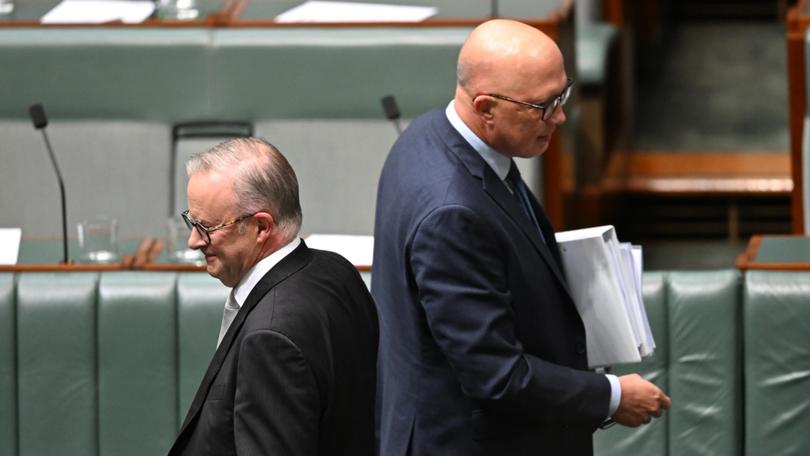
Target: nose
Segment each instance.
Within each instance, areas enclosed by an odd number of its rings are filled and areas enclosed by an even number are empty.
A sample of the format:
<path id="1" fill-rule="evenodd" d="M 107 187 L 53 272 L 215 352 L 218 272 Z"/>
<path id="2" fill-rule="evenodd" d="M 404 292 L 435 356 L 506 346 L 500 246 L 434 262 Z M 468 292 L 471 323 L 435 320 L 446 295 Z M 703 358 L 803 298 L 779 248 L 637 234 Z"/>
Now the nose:
<path id="1" fill-rule="evenodd" d="M 564 106 L 558 105 L 552 115 L 549 119 L 549 121 L 558 126 L 564 123 L 567 119 L 566 115 L 564 111 Z"/>
<path id="2" fill-rule="evenodd" d="M 188 247 L 193 250 L 198 250 L 204 248 L 207 244 L 206 240 L 203 237 L 198 231 L 197 229 L 191 229 L 189 235 L 187 242 Z"/>

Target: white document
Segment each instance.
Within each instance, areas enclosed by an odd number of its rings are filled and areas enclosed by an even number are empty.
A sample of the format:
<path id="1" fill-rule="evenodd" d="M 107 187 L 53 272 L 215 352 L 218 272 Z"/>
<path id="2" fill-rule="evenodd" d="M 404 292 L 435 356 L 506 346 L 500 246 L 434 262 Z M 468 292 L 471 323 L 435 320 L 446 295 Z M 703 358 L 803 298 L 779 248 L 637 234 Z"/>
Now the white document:
<path id="1" fill-rule="evenodd" d="M 330 1 L 308 1 L 277 16 L 276 22 L 290 23 L 347 22 L 417 22 L 422 21 L 436 14 L 438 9 L 434 7 L 397 5 Z"/>
<path id="2" fill-rule="evenodd" d="M 591 368 L 639 362 L 643 356 L 651 354 L 654 347 L 645 312 L 640 287 L 642 270 L 634 264 L 632 247 L 622 247 L 618 242 L 614 228 L 608 225 L 556 233 L 567 281 L 573 298 L 586 329 L 588 360 Z"/>
<path id="3" fill-rule="evenodd" d="M 374 239 L 373 236 L 347 235 L 323 234 L 312 234 L 305 238 L 307 246 L 315 249 L 332 251 L 341 255 L 351 262 L 355 266 L 370 267 L 372 264 Z"/>
<path id="4" fill-rule="evenodd" d="M 17 265 L 22 229 L 20 228 L 0 228 L 0 265 Z"/>
<path id="5" fill-rule="evenodd" d="M 46 24 L 95 23 L 104 23 L 118 21 L 125 23 L 139 23 L 151 16 L 155 9 L 155 3 L 150 1 L 102 0 L 64 0 L 53 8 L 41 18 L 41 23 Z"/>

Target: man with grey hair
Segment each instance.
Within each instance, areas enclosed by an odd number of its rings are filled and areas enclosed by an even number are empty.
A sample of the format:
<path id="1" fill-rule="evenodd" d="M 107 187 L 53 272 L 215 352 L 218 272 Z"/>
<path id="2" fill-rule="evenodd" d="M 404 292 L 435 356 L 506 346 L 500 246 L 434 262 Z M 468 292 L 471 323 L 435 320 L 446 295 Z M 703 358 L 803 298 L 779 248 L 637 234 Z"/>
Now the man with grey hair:
<path id="1" fill-rule="evenodd" d="M 378 338 L 377 317 L 372 299 L 357 271 L 343 258 L 335 253 L 309 249 L 298 236 L 302 218 L 295 173 L 283 155 L 267 141 L 254 138 L 241 138 L 228 141 L 189 159 L 188 208 L 182 215 L 190 230 L 188 246 L 205 254 L 207 272 L 232 289 L 225 306 L 217 349 L 169 455 L 370 455 L 374 454 L 374 413 L 375 363 Z"/>

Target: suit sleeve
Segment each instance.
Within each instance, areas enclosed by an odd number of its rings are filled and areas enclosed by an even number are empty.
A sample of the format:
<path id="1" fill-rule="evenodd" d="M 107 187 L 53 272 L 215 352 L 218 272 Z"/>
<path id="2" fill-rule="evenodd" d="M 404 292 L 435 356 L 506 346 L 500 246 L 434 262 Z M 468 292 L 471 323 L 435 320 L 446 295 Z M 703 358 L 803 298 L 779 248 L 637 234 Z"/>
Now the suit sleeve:
<path id="1" fill-rule="evenodd" d="M 240 347 L 236 389 L 234 405 L 234 439 L 238 455 L 279 454 L 293 456 L 316 455 L 317 451 L 320 400 L 314 376 L 299 348 L 283 334 L 269 330 L 259 330 L 246 335 Z"/>
<path id="2" fill-rule="evenodd" d="M 516 336 L 514 312 L 510 304 L 512 297 L 509 289 L 506 253 L 509 247 L 499 239 L 484 218 L 464 206 L 447 206 L 434 211 L 419 226 L 413 235 L 410 254 L 410 263 L 418 288 L 419 297 L 432 335 L 455 371 L 465 394 L 479 401 L 483 407 L 491 407 L 529 419 L 559 424 L 563 422 L 580 425 L 596 426 L 606 417 L 610 395 L 610 384 L 604 376 L 551 363 L 526 353 Z M 543 301 L 539 295 L 537 305 L 558 305 Z"/>

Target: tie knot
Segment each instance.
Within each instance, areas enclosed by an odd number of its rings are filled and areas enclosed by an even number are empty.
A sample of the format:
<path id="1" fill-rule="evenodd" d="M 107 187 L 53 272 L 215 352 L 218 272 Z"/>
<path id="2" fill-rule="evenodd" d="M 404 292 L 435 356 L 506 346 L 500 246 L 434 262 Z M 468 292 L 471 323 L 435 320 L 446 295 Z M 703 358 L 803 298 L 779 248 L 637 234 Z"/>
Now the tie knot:
<path id="1" fill-rule="evenodd" d="M 510 167 L 506 177 L 506 181 L 511 184 L 513 188 L 518 189 L 522 181 L 520 173 L 516 164 L 513 159 L 511 161 Z"/>

